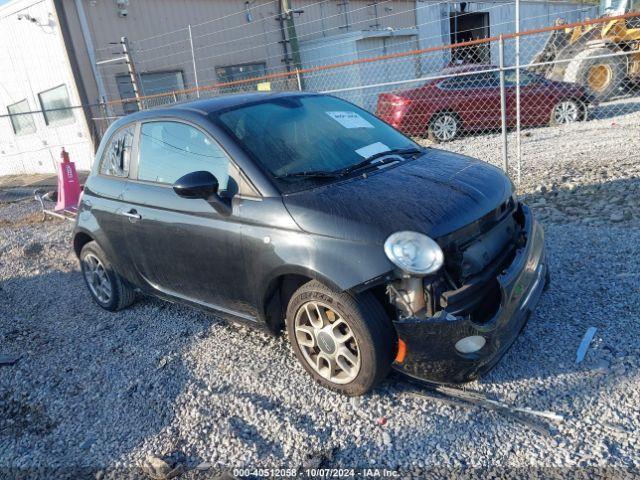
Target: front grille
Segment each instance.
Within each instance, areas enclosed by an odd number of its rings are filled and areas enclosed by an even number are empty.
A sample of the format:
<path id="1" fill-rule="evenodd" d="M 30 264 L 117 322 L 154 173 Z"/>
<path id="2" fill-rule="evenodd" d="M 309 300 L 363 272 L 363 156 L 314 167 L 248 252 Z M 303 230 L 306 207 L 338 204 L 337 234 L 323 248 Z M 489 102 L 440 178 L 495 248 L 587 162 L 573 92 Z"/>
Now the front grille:
<path id="1" fill-rule="evenodd" d="M 472 224 L 446 237 L 443 242 L 443 248 L 445 255 L 445 274 L 452 288 L 459 288 L 473 278 L 491 267 L 497 269 L 515 248 L 521 229 L 516 217 L 517 205 L 512 197 L 495 209 Z"/>
<path id="2" fill-rule="evenodd" d="M 449 313 L 460 316 L 469 316 L 472 320 L 480 323 L 491 318 L 500 305 L 500 290 L 497 278 L 512 262 L 517 249 L 524 241 L 522 230 L 522 217 L 516 201 L 510 199 L 488 214 L 472 224 L 448 236 L 443 244 L 445 259 L 444 279 L 425 286 L 428 310 L 432 314 L 445 307 Z"/>

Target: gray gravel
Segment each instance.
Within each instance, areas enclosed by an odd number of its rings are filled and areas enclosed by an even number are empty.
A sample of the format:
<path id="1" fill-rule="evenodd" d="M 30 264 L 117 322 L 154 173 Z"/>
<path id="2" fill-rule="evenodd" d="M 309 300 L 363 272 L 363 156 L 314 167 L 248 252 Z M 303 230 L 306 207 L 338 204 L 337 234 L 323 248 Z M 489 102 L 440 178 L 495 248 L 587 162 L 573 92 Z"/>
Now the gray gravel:
<path id="1" fill-rule="evenodd" d="M 555 412 L 566 418 L 546 437 L 509 418 L 481 408 L 460 408 L 407 395 L 404 383 L 393 377 L 363 399 L 347 399 L 323 389 L 312 382 L 296 362 L 285 340 L 231 325 L 198 311 L 148 298 L 119 314 L 105 313 L 90 300 L 69 245 L 71 225 L 57 221 L 38 222 L 33 201 L 0 205 L 0 354 L 20 356 L 16 364 L 0 366 L 0 468 L 47 468 L 59 475 L 74 477 L 76 468 L 122 473 L 149 472 L 150 455 L 165 458 L 170 468 L 182 464 L 192 477 L 197 466 L 209 473 L 220 473 L 236 467 L 377 466 L 417 474 L 425 469 L 446 477 L 452 468 L 478 467 L 498 470 L 508 467 L 561 475 L 577 467 L 615 467 L 626 471 L 640 467 L 640 375 L 640 312 L 639 225 L 640 113 L 631 111 L 614 119 L 606 118 L 575 126 L 528 130 L 522 146 L 527 159 L 521 190 L 545 225 L 553 281 L 528 325 L 506 356 L 488 376 L 469 386 L 514 405 Z M 493 137 L 470 137 L 446 146 L 499 163 Z M 599 328 L 583 363 L 575 365 L 575 356 L 582 337 L 590 325 Z"/>

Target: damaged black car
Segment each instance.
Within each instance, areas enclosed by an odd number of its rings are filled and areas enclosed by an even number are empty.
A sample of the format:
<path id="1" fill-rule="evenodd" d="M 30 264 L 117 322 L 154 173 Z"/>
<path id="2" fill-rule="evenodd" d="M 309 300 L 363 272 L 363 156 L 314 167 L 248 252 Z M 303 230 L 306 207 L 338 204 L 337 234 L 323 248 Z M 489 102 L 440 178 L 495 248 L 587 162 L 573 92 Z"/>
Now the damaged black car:
<path id="1" fill-rule="evenodd" d="M 135 113 L 115 121 L 104 136 L 82 196 L 73 244 L 90 294 L 100 307 L 114 311 L 130 306 L 139 292 L 204 309 L 225 318 L 265 328 L 277 334 L 285 329 L 295 355 L 306 371 L 323 386 L 348 395 L 360 395 L 371 389 L 393 369 L 416 378 L 445 383 L 467 382 L 489 370 L 511 345 L 535 307 L 547 280 L 543 231 L 528 208 L 517 200 L 511 182 L 502 171 L 481 161 L 445 151 L 423 147 L 364 110 L 334 96 L 307 93 L 253 93 L 204 100 Z"/>

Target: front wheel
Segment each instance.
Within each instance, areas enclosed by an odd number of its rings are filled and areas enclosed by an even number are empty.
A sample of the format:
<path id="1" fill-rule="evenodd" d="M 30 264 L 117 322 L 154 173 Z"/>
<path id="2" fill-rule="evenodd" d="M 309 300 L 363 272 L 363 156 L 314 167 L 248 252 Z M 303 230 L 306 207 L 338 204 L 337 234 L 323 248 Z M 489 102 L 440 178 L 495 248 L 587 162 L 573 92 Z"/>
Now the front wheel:
<path id="1" fill-rule="evenodd" d="M 104 309 L 111 311 L 117 311 L 125 308 L 131 305 L 135 300 L 135 292 L 125 282 L 113 268 L 102 248 L 95 241 L 91 241 L 82 248 L 80 255 L 80 263 L 83 277 L 91 295 L 95 302 Z"/>
<path id="2" fill-rule="evenodd" d="M 458 116 L 451 112 L 443 112 L 436 115 L 429 123 L 428 134 L 429 139 L 435 142 L 447 142 L 452 140 L 458 136 L 460 129 L 460 122 Z"/>
<path id="3" fill-rule="evenodd" d="M 550 123 L 551 126 L 557 125 L 573 123 L 580 121 L 584 115 L 583 109 L 586 108 L 579 102 L 570 98 L 570 100 L 564 100 L 557 103 L 554 107 L 551 114 Z"/>
<path id="4" fill-rule="evenodd" d="M 318 281 L 310 281 L 298 289 L 292 296 L 287 309 L 287 329 L 290 342 L 297 358 L 308 373 L 320 384 L 329 389 L 351 396 L 362 395 L 372 388 L 387 375 L 397 347 L 397 338 L 394 329 L 381 306 L 370 292 L 357 295 L 334 291 Z"/>

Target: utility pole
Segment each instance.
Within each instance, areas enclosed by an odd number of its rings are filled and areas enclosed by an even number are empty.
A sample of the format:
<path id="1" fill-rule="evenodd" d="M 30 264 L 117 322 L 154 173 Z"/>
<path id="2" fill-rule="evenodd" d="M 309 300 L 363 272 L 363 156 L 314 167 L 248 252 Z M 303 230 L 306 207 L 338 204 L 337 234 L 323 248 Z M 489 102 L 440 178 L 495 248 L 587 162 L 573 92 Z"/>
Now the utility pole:
<path id="1" fill-rule="evenodd" d="M 123 36 L 121 39 L 121 43 L 130 78 L 136 101 L 139 110 L 142 110 L 142 104 L 139 91 L 138 83 L 138 79 L 133 60 L 131 56 L 130 49 L 127 37 Z"/>
<path id="2" fill-rule="evenodd" d="M 281 24 L 282 35 L 284 44 L 285 57 L 285 61 L 287 65 L 287 70 L 291 72 L 291 67 L 290 63 L 292 60 L 296 72 L 302 69 L 299 45 L 294 20 L 294 14 L 302 14 L 303 10 L 291 10 L 289 0 L 280 0 L 280 16 L 279 20 Z M 299 89 L 304 90 L 304 80 L 297 72 L 299 87 Z M 291 58 L 289 55 L 287 44 L 291 47 Z M 286 37 L 285 34 L 285 25 L 286 27 Z"/>

